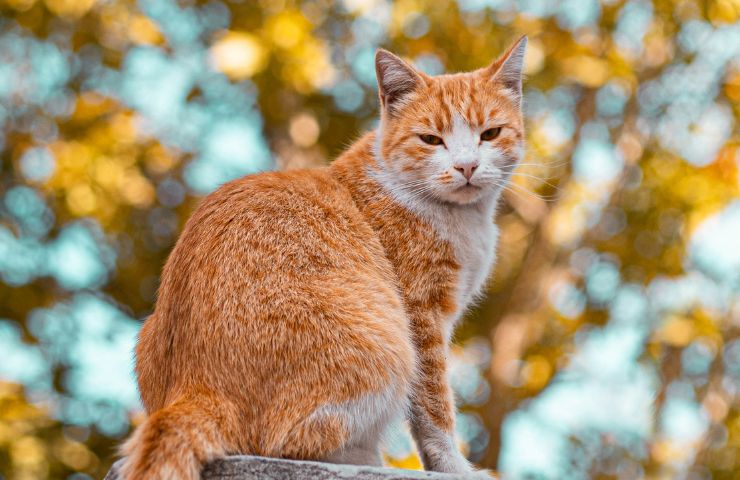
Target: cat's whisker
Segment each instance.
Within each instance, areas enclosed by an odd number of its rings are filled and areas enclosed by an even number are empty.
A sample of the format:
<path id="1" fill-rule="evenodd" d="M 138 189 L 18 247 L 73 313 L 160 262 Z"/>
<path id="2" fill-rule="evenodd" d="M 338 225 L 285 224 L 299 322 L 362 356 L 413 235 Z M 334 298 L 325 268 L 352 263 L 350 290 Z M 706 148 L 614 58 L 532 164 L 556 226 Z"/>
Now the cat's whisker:
<path id="1" fill-rule="evenodd" d="M 512 183 L 503 184 L 499 184 L 496 185 L 504 190 L 507 190 L 514 194 L 520 195 L 521 194 L 526 194 L 545 202 L 553 202 L 559 199 L 559 197 L 554 195 L 552 196 L 547 196 L 541 195 L 531 191 L 520 185 Z"/>
<path id="2" fill-rule="evenodd" d="M 519 198 L 526 200 L 524 201 L 529 201 L 529 198 L 527 197 L 523 194 L 522 193 L 515 190 L 512 190 L 505 186 L 501 188 L 503 191 L 507 191 L 511 193 Z"/>
<path id="3" fill-rule="evenodd" d="M 414 184 L 406 184 L 401 187 L 408 191 L 414 191 L 423 190 L 431 188 L 431 185 L 427 182 L 420 182 L 422 183 Z"/>
<path id="4" fill-rule="evenodd" d="M 414 199 L 423 200 L 433 197 L 432 196 L 434 185 L 427 185 L 429 184 L 414 188 L 404 190 Z"/>
<path id="5" fill-rule="evenodd" d="M 526 169 L 525 171 L 520 171 L 515 168 L 500 168 L 499 171 L 505 174 L 512 175 L 510 174 L 531 175 L 537 177 L 541 179 L 552 179 L 561 176 L 553 173 L 553 172 Z"/>
<path id="6" fill-rule="evenodd" d="M 507 165 L 501 168 L 512 168 L 514 169 L 518 167 L 526 166 L 548 168 L 556 168 L 564 166 L 570 163 L 567 159 L 562 161 L 549 163 L 538 163 L 532 162 L 518 163 Z"/>
<path id="7" fill-rule="evenodd" d="M 511 188 L 516 188 L 522 191 L 543 201 L 548 202 L 552 202 L 556 201 L 560 199 L 560 195 L 556 194 L 548 195 L 539 194 L 520 185 L 512 183 L 508 185 Z"/>
<path id="8" fill-rule="evenodd" d="M 544 184 L 559 191 L 562 189 L 558 186 L 551 183 L 544 178 L 534 175 L 516 172 L 512 172 L 510 175 L 513 177 L 516 176 L 521 177 L 538 180 Z"/>
<path id="9" fill-rule="evenodd" d="M 516 190 L 511 189 L 507 186 L 503 186 L 501 191 L 507 191 L 519 198 L 529 202 L 531 195 L 531 192 L 525 192 L 529 194 L 530 194 L 530 197 L 529 197 L 523 193 Z"/>
<path id="10" fill-rule="evenodd" d="M 424 184 L 428 184 L 429 182 L 429 180 L 425 179 L 417 179 L 419 180 L 414 180 L 403 183 L 400 185 L 405 185 Z"/>
<path id="11" fill-rule="evenodd" d="M 411 182 L 405 183 L 400 185 L 400 187 L 406 189 L 410 188 L 427 187 L 431 185 L 428 181 L 424 180 L 420 180 L 422 181 Z"/>

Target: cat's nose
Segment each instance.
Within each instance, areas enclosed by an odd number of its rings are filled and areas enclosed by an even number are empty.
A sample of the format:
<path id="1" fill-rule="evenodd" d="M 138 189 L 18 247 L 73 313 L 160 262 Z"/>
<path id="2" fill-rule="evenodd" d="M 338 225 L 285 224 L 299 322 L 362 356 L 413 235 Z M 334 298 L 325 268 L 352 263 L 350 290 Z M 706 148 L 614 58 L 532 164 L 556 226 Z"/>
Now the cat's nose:
<path id="1" fill-rule="evenodd" d="M 479 165 L 478 161 L 474 162 L 458 163 L 454 165 L 454 169 L 461 173 L 466 179 L 466 180 L 470 180 Z"/>

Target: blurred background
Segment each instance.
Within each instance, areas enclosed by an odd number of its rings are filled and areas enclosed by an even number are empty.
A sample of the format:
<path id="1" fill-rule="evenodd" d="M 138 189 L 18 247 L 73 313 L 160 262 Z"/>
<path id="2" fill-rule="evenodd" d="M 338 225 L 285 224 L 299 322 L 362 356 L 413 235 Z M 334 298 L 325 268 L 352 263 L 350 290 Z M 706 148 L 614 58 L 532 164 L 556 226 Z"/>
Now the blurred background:
<path id="1" fill-rule="evenodd" d="M 484 67 L 521 34 L 529 35 L 525 89 L 528 153 L 504 199 L 499 218 L 502 234 L 498 266 L 484 302 L 471 312 L 457 335 L 452 379 L 460 404 L 458 428 L 463 450 L 475 462 L 515 478 L 730 479 L 740 475 L 740 167 L 740 0 L 657 0 L 435 0 L 254 1 L 0 0 L 0 479 L 100 478 L 114 460 L 115 448 L 142 416 L 132 371 L 132 350 L 141 321 L 152 311 L 161 268 L 184 223 L 199 199 L 227 180 L 252 172 L 325 164 L 376 122 L 377 106 L 373 54 L 379 45 L 393 50 L 430 74 Z M 385 457 L 393 465 L 419 469 L 419 462 L 403 426 L 389 433 Z"/>

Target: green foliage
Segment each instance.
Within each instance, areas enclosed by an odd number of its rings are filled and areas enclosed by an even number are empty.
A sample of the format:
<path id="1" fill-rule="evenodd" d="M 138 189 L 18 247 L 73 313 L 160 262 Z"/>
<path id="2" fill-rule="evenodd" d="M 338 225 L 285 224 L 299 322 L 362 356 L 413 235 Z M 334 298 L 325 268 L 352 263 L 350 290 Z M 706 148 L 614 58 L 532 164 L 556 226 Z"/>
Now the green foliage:
<path id="1" fill-rule="evenodd" d="M 462 327 L 455 355 L 455 387 L 462 401 L 461 436 L 473 460 L 516 477 L 571 478 L 733 478 L 740 469 L 740 339 L 740 249 L 740 144 L 736 126 L 740 115 L 740 4 L 735 0 L 514 2 L 506 0 L 379 1 L 184 1 L 6 0 L 0 3 L 0 348 L 8 358 L 0 364 L 0 378 L 25 385 L 25 391 L 7 382 L 0 389 L 0 472 L 8 478 L 63 478 L 75 471 L 99 477 L 112 460 L 112 447 L 127 433 L 136 402 L 128 366 L 137 323 L 151 311 L 162 264 L 199 197 L 227 179 L 268 168 L 297 168 L 324 164 L 375 123 L 377 105 L 372 56 L 378 45 L 399 53 L 430 73 L 476 69 L 488 64 L 521 34 L 529 35 L 525 89 L 529 149 L 498 214 L 502 235 L 497 269 L 487 295 Z M 389 447 L 388 460 L 400 466 L 419 466 L 403 443 Z"/>

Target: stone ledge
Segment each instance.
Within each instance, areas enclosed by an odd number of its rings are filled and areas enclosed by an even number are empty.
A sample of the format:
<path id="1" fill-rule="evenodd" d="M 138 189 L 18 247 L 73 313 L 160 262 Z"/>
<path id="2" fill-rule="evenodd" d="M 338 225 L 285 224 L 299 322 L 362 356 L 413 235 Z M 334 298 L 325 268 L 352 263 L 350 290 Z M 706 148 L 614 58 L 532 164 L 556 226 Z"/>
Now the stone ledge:
<path id="1" fill-rule="evenodd" d="M 202 473 L 202 479 L 207 480 L 351 480 L 463 480 L 471 477 L 463 475 L 447 474 L 379 467 L 331 464 L 317 462 L 289 460 L 250 456 L 232 456 L 214 462 L 206 466 Z M 103 480 L 118 480 L 117 469 L 120 459 Z"/>

